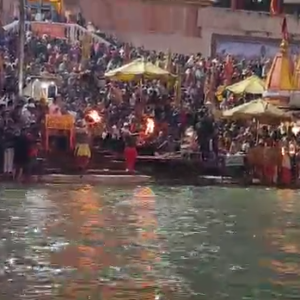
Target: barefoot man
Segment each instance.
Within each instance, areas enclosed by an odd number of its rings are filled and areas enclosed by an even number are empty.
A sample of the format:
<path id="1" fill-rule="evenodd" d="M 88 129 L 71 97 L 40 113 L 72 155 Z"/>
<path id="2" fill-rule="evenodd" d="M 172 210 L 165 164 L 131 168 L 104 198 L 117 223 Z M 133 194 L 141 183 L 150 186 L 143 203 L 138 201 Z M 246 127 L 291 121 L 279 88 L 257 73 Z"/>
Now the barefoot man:
<path id="1" fill-rule="evenodd" d="M 130 130 L 129 124 L 125 123 L 122 131 L 125 144 L 124 154 L 126 166 L 126 171 L 130 172 L 134 172 L 137 157 L 136 142 L 136 134 L 132 133 Z"/>
<path id="2" fill-rule="evenodd" d="M 80 121 L 77 123 L 76 130 L 76 145 L 74 155 L 75 155 L 76 163 L 77 166 L 81 172 L 85 171 L 87 167 L 91 157 L 91 152 L 89 144 L 90 140 L 90 138 L 88 130 L 84 123 L 84 121 Z"/>

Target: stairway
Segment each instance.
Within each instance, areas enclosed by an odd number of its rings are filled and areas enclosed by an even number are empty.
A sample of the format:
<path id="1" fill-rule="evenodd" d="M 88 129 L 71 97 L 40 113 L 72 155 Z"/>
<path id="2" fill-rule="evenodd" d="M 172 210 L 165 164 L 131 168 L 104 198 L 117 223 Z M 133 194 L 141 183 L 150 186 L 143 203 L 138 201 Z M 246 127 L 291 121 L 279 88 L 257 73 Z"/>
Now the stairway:
<path id="1" fill-rule="evenodd" d="M 43 159 L 42 165 L 46 174 L 50 171 L 54 173 L 59 173 L 64 172 L 71 173 L 77 170 L 74 162 L 75 160 L 73 153 L 69 152 L 63 152 L 57 153 L 51 152 L 47 154 L 47 159 Z M 107 170 L 120 171 L 125 170 L 125 164 L 123 160 L 119 159 L 115 159 L 115 158 L 104 153 L 94 152 L 89 164 L 89 169 L 98 170 Z"/>

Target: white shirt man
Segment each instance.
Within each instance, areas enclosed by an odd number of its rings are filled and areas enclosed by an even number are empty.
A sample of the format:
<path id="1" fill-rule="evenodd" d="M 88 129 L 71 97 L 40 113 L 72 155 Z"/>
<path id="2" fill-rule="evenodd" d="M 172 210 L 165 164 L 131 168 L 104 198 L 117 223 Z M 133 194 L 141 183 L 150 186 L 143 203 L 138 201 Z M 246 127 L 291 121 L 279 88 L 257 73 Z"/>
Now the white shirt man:
<path id="1" fill-rule="evenodd" d="M 35 16 L 35 21 L 39 22 L 43 21 L 44 17 L 44 15 L 42 13 L 38 12 L 37 12 Z"/>
<path id="2" fill-rule="evenodd" d="M 35 115 L 29 110 L 35 108 L 35 105 L 32 103 L 28 103 L 30 104 L 25 105 L 23 109 L 22 110 L 22 119 L 25 124 L 29 124 L 34 121 L 35 121 Z"/>

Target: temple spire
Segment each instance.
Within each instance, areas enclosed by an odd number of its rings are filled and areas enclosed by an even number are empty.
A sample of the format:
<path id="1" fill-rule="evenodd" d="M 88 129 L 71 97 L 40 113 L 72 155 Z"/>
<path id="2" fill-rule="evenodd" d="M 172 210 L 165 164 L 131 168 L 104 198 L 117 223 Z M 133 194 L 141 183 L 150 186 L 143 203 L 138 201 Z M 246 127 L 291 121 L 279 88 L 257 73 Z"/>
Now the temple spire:
<path id="1" fill-rule="evenodd" d="M 286 16 L 283 18 L 282 25 L 282 41 L 280 45 L 280 51 L 276 55 L 273 60 L 270 70 L 267 77 L 266 84 L 266 91 L 286 91 L 295 90 L 294 79 L 294 70 L 293 63 L 289 55 L 288 33 Z"/>

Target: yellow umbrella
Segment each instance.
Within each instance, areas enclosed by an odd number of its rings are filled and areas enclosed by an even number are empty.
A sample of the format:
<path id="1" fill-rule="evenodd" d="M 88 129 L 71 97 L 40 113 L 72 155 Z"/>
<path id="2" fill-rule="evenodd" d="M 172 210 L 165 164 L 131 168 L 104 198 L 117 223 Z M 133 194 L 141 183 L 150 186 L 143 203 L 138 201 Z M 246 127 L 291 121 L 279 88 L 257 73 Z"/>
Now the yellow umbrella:
<path id="1" fill-rule="evenodd" d="M 246 78 L 246 79 L 234 84 L 227 87 L 225 88 L 228 90 L 236 94 L 241 94 L 245 93 L 254 94 L 263 94 L 263 93 L 265 89 L 265 82 L 257 76 L 253 74 L 253 76 Z"/>
<path id="2" fill-rule="evenodd" d="M 149 62 L 142 58 L 140 58 L 118 68 L 105 73 L 105 77 L 109 78 L 113 80 L 126 81 L 130 81 L 144 79 L 157 79 L 168 78 L 173 75 L 166 70 L 165 70 Z"/>
<path id="3" fill-rule="evenodd" d="M 261 122 L 273 123 L 276 120 L 280 121 L 281 120 L 291 120 L 291 115 L 281 110 L 275 106 L 262 99 L 257 99 L 225 111 L 223 113 L 223 117 L 227 118 L 240 119 L 249 119 L 254 118 Z"/>

